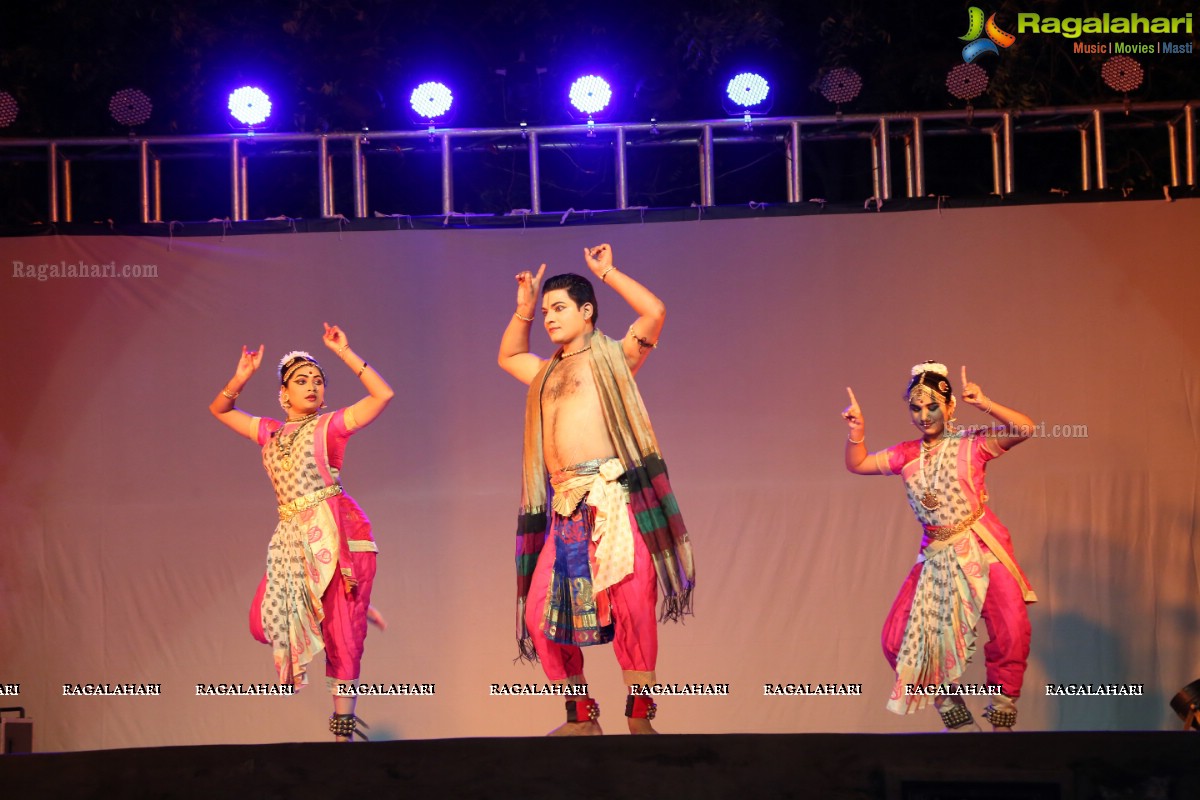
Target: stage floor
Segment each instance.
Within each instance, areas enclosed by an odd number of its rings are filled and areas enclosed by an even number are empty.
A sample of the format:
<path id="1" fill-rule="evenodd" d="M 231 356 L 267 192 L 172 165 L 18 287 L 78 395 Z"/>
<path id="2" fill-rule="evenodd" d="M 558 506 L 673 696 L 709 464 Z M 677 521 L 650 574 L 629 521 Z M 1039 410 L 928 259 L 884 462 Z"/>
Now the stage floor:
<path id="1" fill-rule="evenodd" d="M 311 798 L 322 800 L 344 797 L 697 798 L 810 798 L 904 800 L 1072 799 L 1200 799 L 1200 736 L 1182 732 L 1106 733 L 1061 733 L 864 735 L 858 734 L 608 736 L 576 739 L 516 738 L 423 740 L 352 744 L 312 743 L 179 747 L 0 756 L 0 791 L 5 797 L 94 798 Z"/>

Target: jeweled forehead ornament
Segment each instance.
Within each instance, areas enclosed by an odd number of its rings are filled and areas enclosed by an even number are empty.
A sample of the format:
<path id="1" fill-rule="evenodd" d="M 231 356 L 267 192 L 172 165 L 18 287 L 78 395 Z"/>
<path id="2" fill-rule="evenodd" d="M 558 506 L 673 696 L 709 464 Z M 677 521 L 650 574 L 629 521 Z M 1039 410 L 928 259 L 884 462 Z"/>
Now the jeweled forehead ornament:
<path id="1" fill-rule="evenodd" d="M 946 399 L 950 394 L 950 388 L 947 380 L 948 368 L 944 365 L 930 361 L 912 367 L 910 378 L 914 382 L 908 396 L 909 402 L 927 398 L 936 402 L 940 405 L 947 403 Z M 932 373 L 940 378 L 936 384 L 937 391 L 923 380 L 927 373 Z"/>
<path id="2" fill-rule="evenodd" d="M 296 371 L 306 366 L 312 366 L 316 368 L 324 381 L 326 375 L 319 363 L 308 353 L 304 351 L 291 351 L 284 356 L 279 363 L 278 369 L 281 377 L 281 385 L 286 385 Z"/>

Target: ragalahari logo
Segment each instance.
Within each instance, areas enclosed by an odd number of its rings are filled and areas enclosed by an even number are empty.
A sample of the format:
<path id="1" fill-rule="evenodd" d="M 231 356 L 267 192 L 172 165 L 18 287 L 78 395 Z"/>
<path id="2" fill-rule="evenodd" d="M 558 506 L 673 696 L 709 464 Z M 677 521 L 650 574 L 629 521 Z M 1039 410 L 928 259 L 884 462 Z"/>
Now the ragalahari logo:
<path id="1" fill-rule="evenodd" d="M 999 55 L 999 48 L 1009 48 L 1015 41 L 1016 37 L 1000 28 L 996 23 L 994 13 L 985 19 L 983 10 L 973 6 L 968 9 L 968 32 L 959 39 L 968 42 L 962 52 L 964 63 L 971 63 L 985 53 Z M 981 38 L 985 33 L 987 38 Z"/>

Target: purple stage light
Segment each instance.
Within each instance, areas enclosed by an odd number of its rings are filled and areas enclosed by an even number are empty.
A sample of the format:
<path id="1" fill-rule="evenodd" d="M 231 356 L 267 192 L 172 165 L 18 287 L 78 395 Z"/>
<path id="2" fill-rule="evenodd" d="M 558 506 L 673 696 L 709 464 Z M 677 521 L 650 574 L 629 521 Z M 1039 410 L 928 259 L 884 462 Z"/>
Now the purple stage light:
<path id="1" fill-rule="evenodd" d="M 270 116 L 272 106 L 269 98 L 266 93 L 255 87 L 245 86 L 235 90 L 229 95 L 228 108 L 232 116 L 243 125 L 252 126 L 260 124 Z"/>
<path id="2" fill-rule="evenodd" d="M 127 88 L 117 92 L 111 97 L 109 105 L 110 115 L 118 124 L 132 128 L 145 123 L 151 115 L 153 106 L 149 97 L 139 89 Z"/>
<path id="3" fill-rule="evenodd" d="M 758 106 L 765 101 L 770 91 L 770 85 L 764 77 L 755 73 L 746 72 L 734 76 L 727 84 L 726 93 L 729 100 L 739 108 L 748 109 Z"/>
<path id="4" fill-rule="evenodd" d="M 828 101 L 839 105 L 850 102 L 856 98 L 861 90 L 863 85 L 862 79 L 858 72 L 848 67 L 838 67 L 828 71 L 820 81 L 819 88 L 821 93 Z"/>
<path id="5" fill-rule="evenodd" d="M 1114 90 L 1127 93 L 1135 90 L 1142 84 L 1144 72 L 1139 62 L 1131 57 L 1122 55 L 1112 57 L 1106 60 L 1102 66 L 1101 74 L 1105 83 Z"/>
<path id="6" fill-rule="evenodd" d="M 19 105 L 13 96 L 7 92 L 0 91 L 0 128 L 5 128 L 12 124 L 17 118 L 19 111 Z"/>
<path id="7" fill-rule="evenodd" d="M 430 81 L 422 83 L 413 90 L 410 99 L 410 106 L 417 115 L 423 119 L 431 122 L 445 115 L 450 109 L 453 103 L 453 95 L 450 89 L 443 83 Z"/>
<path id="8" fill-rule="evenodd" d="M 571 86 L 569 92 L 569 99 L 571 103 L 579 112 L 590 116 L 602 112 L 608 105 L 612 97 L 612 91 L 610 85 L 603 78 L 593 75 L 589 75 L 578 78 Z"/>
<path id="9" fill-rule="evenodd" d="M 984 94 L 988 89 L 989 77 L 985 69 L 976 63 L 964 63 L 956 66 L 949 71 L 946 80 L 947 89 L 956 98 L 969 101 Z"/>

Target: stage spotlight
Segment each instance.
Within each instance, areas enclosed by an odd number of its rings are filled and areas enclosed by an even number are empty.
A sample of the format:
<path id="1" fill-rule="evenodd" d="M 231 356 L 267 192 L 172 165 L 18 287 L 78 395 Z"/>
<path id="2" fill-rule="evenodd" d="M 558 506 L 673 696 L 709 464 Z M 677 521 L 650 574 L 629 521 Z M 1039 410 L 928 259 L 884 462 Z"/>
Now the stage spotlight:
<path id="1" fill-rule="evenodd" d="M 989 76 L 984 68 L 976 64 L 963 63 L 951 69 L 946 78 L 946 85 L 949 92 L 958 99 L 969 101 L 982 95 L 987 89 L 989 81 Z"/>
<path id="2" fill-rule="evenodd" d="M 854 69 L 847 67 L 839 67 L 829 70 L 821 79 L 819 85 L 820 91 L 826 100 L 839 106 L 852 101 L 857 97 L 862 88 L 862 78 Z"/>
<path id="3" fill-rule="evenodd" d="M 0 128 L 5 128 L 11 125 L 17 118 L 19 111 L 19 105 L 13 96 L 7 92 L 0 91 Z"/>
<path id="4" fill-rule="evenodd" d="M 109 104 L 110 115 L 119 124 L 126 127 L 133 128 L 146 122 L 151 115 L 153 106 L 149 97 L 142 91 L 132 88 L 127 88 L 114 93 Z"/>
<path id="5" fill-rule="evenodd" d="M 249 86 L 244 86 L 235 90 L 229 95 L 228 104 L 228 109 L 233 119 L 252 130 L 255 126 L 260 125 L 268 119 L 271 113 L 272 107 L 271 101 L 265 92 L 258 88 Z"/>
<path id="6" fill-rule="evenodd" d="M 594 125 L 596 117 L 609 109 L 610 102 L 612 98 L 612 89 L 608 82 L 601 77 L 594 75 L 587 75 L 577 79 L 570 87 L 568 95 L 571 106 L 581 115 L 586 115 L 589 135 L 594 135 Z"/>
<path id="7" fill-rule="evenodd" d="M 751 124 L 751 117 L 765 114 L 771 109 L 772 99 L 770 93 L 770 85 L 766 79 L 757 73 L 745 72 L 733 76 L 727 84 L 722 103 L 727 113 L 736 116 L 742 116 L 747 129 Z"/>
<path id="8" fill-rule="evenodd" d="M 450 89 L 445 84 L 434 81 L 420 83 L 412 92 L 409 99 L 410 108 L 419 120 L 432 126 L 436 121 L 444 121 L 453 106 L 453 95 Z"/>
<path id="9" fill-rule="evenodd" d="M 1171 707 L 1184 723 L 1184 730 L 1200 730 L 1200 678 L 1181 688 L 1170 702 Z"/>
<path id="10" fill-rule="evenodd" d="M 1127 93 L 1136 89 L 1141 85 L 1144 74 L 1143 70 L 1138 61 L 1128 56 L 1114 56 L 1106 60 L 1102 66 L 1101 72 L 1104 82 L 1111 88 L 1117 91 Z"/>

